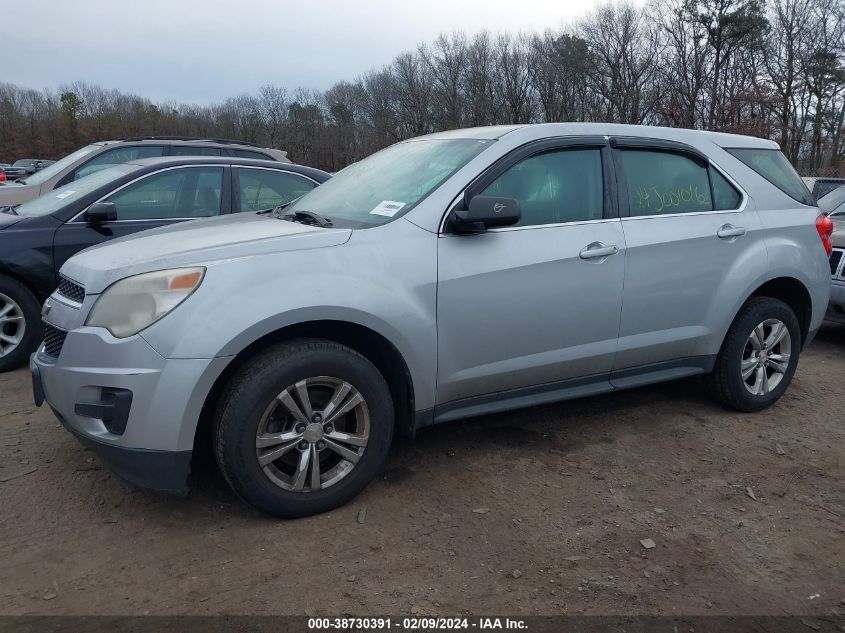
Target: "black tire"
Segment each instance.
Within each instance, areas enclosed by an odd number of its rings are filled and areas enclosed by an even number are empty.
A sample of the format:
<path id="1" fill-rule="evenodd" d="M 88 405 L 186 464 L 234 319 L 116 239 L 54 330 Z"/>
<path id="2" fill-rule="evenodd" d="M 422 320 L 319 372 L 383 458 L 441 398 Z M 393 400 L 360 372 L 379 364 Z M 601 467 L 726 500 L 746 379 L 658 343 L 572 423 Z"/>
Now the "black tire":
<path id="1" fill-rule="evenodd" d="M 221 472 L 234 491 L 245 501 L 262 511 L 277 516 L 291 518 L 321 513 L 341 506 L 357 495 L 377 474 L 386 459 L 393 436 L 394 414 L 392 398 L 385 380 L 373 364 L 352 349 L 330 341 L 308 339 L 277 344 L 249 361 L 236 372 L 228 386 L 216 415 L 213 436 L 216 459 Z M 369 440 L 359 460 L 344 477 L 326 489 L 298 492 L 284 489 L 272 481 L 259 464 L 256 454 L 256 437 L 262 417 L 283 390 L 303 379 L 329 375 L 352 385 L 364 399 L 369 415 Z"/>
<path id="2" fill-rule="evenodd" d="M 744 412 L 755 412 L 769 407 L 781 397 L 790 384 L 798 363 L 801 344 L 800 326 L 796 316 L 787 304 L 777 299 L 766 297 L 752 297 L 742 308 L 729 329 L 718 355 L 713 371 L 705 379 L 714 398 L 726 406 Z M 786 326 L 790 339 L 790 357 L 786 369 L 777 385 L 766 394 L 751 394 L 741 373 L 741 365 L 749 338 L 756 327 L 766 319 L 777 319 Z"/>
<path id="3" fill-rule="evenodd" d="M 0 294 L 6 296 L 19 306 L 24 318 L 24 330 L 23 337 L 16 347 L 7 353 L 0 355 L 0 372 L 10 371 L 23 365 L 28 361 L 29 357 L 37 348 L 41 339 L 40 314 L 40 305 L 35 296 L 24 286 L 11 278 L 0 276 Z M 5 332 L 4 327 L 11 327 L 11 323 L 7 325 L 0 324 L 0 332 Z"/>

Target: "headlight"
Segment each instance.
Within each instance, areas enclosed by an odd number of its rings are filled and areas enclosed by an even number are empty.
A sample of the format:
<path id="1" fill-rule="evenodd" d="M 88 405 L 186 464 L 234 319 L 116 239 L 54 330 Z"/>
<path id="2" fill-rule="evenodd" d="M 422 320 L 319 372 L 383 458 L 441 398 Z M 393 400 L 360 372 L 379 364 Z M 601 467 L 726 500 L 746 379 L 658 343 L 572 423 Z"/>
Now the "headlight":
<path id="1" fill-rule="evenodd" d="M 109 286 L 99 297 L 86 321 L 86 325 L 104 327 L 115 337 L 122 338 L 134 335 L 163 317 L 189 297 L 199 286 L 204 276 L 205 267 L 192 267 L 150 272 L 122 279 Z"/>

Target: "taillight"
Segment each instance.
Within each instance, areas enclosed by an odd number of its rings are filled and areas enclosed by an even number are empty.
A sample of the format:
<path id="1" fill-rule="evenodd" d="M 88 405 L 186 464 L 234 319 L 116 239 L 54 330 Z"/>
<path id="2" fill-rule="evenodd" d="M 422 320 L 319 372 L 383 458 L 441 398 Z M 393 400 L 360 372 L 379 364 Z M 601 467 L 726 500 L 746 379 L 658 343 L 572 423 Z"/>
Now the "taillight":
<path id="1" fill-rule="evenodd" d="M 2 182 L 6 181 L 6 176 L 4 171 L 0 168 L 0 182 Z"/>
<path id="2" fill-rule="evenodd" d="M 827 213 L 823 213 L 818 216 L 816 220 L 816 228 L 828 257 L 832 251 L 831 237 L 834 228 L 833 223 Z"/>

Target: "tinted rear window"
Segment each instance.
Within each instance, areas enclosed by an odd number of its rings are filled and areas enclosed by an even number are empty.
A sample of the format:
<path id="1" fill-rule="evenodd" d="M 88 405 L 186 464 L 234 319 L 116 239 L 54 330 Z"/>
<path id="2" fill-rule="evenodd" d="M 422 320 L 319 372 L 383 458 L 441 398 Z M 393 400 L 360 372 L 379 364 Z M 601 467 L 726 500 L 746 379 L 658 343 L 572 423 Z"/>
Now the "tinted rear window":
<path id="1" fill-rule="evenodd" d="M 738 159 L 785 193 L 797 201 L 809 206 L 816 206 L 815 200 L 812 195 L 793 167 L 779 150 L 773 149 L 761 149 L 735 148 L 726 150 Z"/>

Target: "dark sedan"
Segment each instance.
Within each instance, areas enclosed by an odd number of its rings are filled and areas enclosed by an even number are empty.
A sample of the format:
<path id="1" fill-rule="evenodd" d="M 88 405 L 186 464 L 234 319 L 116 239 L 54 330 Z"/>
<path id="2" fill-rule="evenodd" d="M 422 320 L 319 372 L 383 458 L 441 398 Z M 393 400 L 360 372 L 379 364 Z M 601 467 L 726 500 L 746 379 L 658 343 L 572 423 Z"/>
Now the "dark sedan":
<path id="1" fill-rule="evenodd" d="M 0 207 L 0 372 L 20 366 L 36 348 L 40 339 L 40 305 L 57 286 L 68 281 L 59 278 L 58 270 L 65 261 L 80 250 L 105 241 L 144 230 L 194 219 L 248 211 L 258 212 L 286 205 L 330 178 L 330 174 L 316 169 L 281 162 L 236 158 L 192 157 L 145 159 L 113 166 L 89 175 L 15 207 Z"/>

